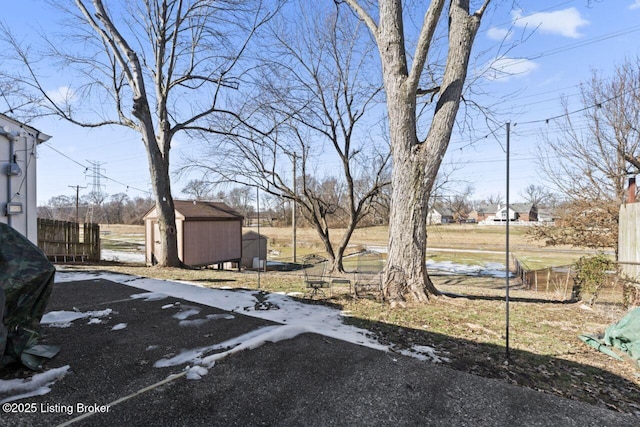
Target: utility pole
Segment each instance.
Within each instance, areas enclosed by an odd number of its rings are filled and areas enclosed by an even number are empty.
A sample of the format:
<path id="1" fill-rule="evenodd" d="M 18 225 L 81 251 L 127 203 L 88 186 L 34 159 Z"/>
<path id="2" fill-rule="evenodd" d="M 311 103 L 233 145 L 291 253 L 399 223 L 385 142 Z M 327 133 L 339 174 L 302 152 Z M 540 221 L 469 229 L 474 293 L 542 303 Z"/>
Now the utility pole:
<path id="1" fill-rule="evenodd" d="M 67 186 L 76 190 L 76 200 L 75 204 L 76 208 L 76 223 L 79 223 L 79 190 L 87 188 L 88 187 L 82 187 L 78 185 L 74 186 Z"/>

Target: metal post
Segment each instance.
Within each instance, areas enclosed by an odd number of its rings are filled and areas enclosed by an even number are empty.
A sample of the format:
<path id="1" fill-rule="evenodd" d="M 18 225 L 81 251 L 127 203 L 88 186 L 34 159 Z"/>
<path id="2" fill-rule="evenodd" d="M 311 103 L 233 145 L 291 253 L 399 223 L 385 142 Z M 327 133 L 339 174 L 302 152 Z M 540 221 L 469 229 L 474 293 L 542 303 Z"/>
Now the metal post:
<path id="1" fill-rule="evenodd" d="M 295 263 L 297 262 L 296 249 L 296 230 L 297 226 L 296 221 L 296 202 L 295 197 L 292 202 L 292 250 L 293 262 Z M 297 193 L 296 174 L 296 163 L 297 157 L 295 153 L 293 153 L 293 189 L 294 197 Z"/>
<path id="2" fill-rule="evenodd" d="M 260 220 L 260 216 L 259 193 L 259 187 L 256 187 L 257 207 L 257 229 L 258 237 L 257 241 L 258 245 L 258 269 L 257 267 L 258 275 L 258 290 L 261 286 L 260 281 L 261 267 L 260 269 L 261 257 L 261 251 Z M 266 265 L 266 259 L 265 262 Z"/>
<path id="3" fill-rule="evenodd" d="M 506 306 L 506 331 L 505 335 L 506 345 L 506 360 L 508 363 L 510 354 L 509 341 L 509 285 L 510 287 L 509 278 L 509 262 L 510 258 L 509 235 L 509 225 L 510 221 L 509 208 L 510 201 L 509 194 L 510 190 L 509 186 L 510 176 L 510 122 L 506 122 L 506 127 L 506 246 L 506 294 L 505 298 Z"/>

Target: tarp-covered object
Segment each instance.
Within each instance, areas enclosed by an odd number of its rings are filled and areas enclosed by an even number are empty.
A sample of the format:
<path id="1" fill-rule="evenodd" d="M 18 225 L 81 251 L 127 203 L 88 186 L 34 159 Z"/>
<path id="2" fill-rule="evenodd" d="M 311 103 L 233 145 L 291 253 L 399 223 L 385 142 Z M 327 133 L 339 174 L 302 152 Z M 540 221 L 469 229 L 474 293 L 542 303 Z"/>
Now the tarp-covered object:
<path id="1" fill-rule="evenodd" d="M 626 314 L 621 320 L 607 328 L 603 338 L 599 339 L 589 336 L 584 335 L 580 337 L 583 341 L 597 349 L 616 358 L 621 359 L 611 350 L 614 348 L 625 353 L 640 366 L 640 306 Z"/>
<path id="2" fill-rule="evenodd" d="M 40 369 L 44 357 L 51 358 L 57 351 L 57 347 L 37 345 L 36 341 L 38 336 L 36 330 L 43 315 L 53 287 L 55 268 L 47 259 L 40 249 L 18 232 L 6 224 L 0 223 L 0 320 L 0 368 L 19 361 L 30 369 Z"/>

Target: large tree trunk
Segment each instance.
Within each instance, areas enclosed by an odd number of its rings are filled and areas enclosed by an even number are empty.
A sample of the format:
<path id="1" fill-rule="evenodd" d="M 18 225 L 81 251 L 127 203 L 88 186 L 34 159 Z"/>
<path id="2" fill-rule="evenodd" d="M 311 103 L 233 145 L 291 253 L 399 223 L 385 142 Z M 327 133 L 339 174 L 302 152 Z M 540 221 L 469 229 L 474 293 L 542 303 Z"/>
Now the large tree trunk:
<path id="1" fill-rule="evenodd" d="M 149 168 L 158 219 L 161 253 L 154 254 L 160 267 L 184 267 L 178 256 L 177 234 L 175 216 L 175 209 L 171 191 L 169 168 L 169 158 L 170 136 L 165 132 L 160 132 L 160 138 L 156 137 L 151 119 L 142 115 L 141 124 L 143 140 L 147 149 Z"/>
<path id="2" fill-rule="evenodd" d="M 451 1 L 449 16 L 449 49 L 444 73 L 439 91 L 439 97 L 428 134 L 424 141 L 418 141 L 416 126 L 416 85 L 410 84 L 417 81 L 408 74 L 405 53 L 401 14 L 402 8 L 394 1 L 380 3 L 380 26 L 377 40 L 383 66 L 393 160 L 392 189 L 392 201 L 389 232 L 389 252 L 383 285 L 383 297 L 393 305 L 408 300 L 427 302 L 430 295 L 439 295 L 438 291 L 429 278 L 426 269 L 426 232 L 427 200 L 449 142 L 460 102 L 471 50 L 480 22 L 481 14 L 470 16 L 468 0 Z"/>
<path id="3" fill-rule="evenodd" d="M 178 256 L 177 235 L 175 216 L 175 209 L 173 199 L 171 195 L 171 190 L 168 169 L 168 163 L 161 158 L 158 159 L 154 158 L 150 162 L 150 166 L 151 178 L 154 183 L 153 187 L 157 212 L 161 246 L 162 250 L 160 254 L 155 254 L 159 266 L 174 267 L 182 267 L 183 265 Z"/>
<path id="4" fill-rule="evenodd" d="M 423 153 L 422 146 L 418 144 L 415 132 L 415 104 L 408 102 L 392 102 L 388 103 L 393 155 L 392 194 L 389 231 L 389 252 L 383 288 L 383 298 L 393 304 L 409 299 L 420 302 L 427 302 L 429 294 L 439 294 L 428 277 L 426 267 L 426 237 L 427 195 L 430 189 L 427 185 L 422 159 Z M 399 96 L 394 92 L 388 92 L 388 97 Z"/>

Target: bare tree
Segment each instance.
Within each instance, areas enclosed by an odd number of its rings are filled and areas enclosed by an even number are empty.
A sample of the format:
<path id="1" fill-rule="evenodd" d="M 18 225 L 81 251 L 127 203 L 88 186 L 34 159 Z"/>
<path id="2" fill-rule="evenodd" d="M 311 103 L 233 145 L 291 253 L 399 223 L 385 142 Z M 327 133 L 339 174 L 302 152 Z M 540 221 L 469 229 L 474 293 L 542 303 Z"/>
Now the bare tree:
<path id="1" fill-rule="evenodd" d="M 46 204 L 48 218 L 64 221 L 75 221 L 75 199 L 65 195 L 50 197 Z"/>
<path id="2" fill-rule="evenodd" d="M 617 248 L 617 228 L 619 205 L 625 201 L 626 176 L 630 173 L 638 173 L 636 161 L 640 156 L 640 91 L 636 85 L 640 79 L 639 62 L 635 64 L 627 62 L 617 67 L 612 78 L 605 78 L 594 71 L 590 80 L 581 86 L 582 102 L 585 108 L 580 117 L 570 113 L 567 105 L 564 101 L 565 114 L 558 125 L 557 135 L 545 134 L 544 146 L 539 149 L 539 162 L 551 184 L 555 186 L 566 200 L 565 210 L 559 222 L 565 228 L 561 233 L 548 227 L 536 230 L 540 238 L 551 244 L 575 244 L 580 242 L 582 246 L 601 247 L 606 244 Z M 610 238 L 604 239 L 602 234 L 608 234 Z M 579 241 L 572 238 L 579 235 Z"/>
<path id="3" fill-rule="evenodd" d="M 483 15 L 491 0 L 485 0 L 475 13 L 470 13 L 469 0 L 450 0 L 448 16 L 444 12 L 446 0 L 429 1 L 413 54 L 409 54 L 404 25 L 403 0 L 379 1 L 376 9 L 370 1 L 344 0 L 368 27 L 377 45 L 382 64 L 382 72 L 386 94 L 393 161 L 392 187 L 393 191 L 389 236 L 389 252 L 384 283 L 384 298 L 394 304 L 409 299 L 425 303 L 431 294 L 440 294 L 428 277 L 425 263 L 426 251 L 426 239 L 427 197 L 434 183 L 451 136 L 463 91 L 472 47 Z M 421 88 L 420 83 L 438 26 L 442 20 L 448 25 L 448 45 L 446 49 L 446 63 L 440 75 L 430 74 L 431 87 Z M 427 94 L 436 100 L 426 137 L 419 139 L 416 104 L 418 96 Z"/>
<path id="4" fill-rule="evenodd" d="M 475 191 L 473 185 L 468 184 L 461 190 L 456 191 L 446 199 L 446 205 L 450 210 L 452 212 L 454 221 L 462 221 L 466 219 L 471 210 L 471 197 Z"/>
<path id="5" fill-rule="evenodd" d="M 148 212 L 149 212 L 154 205 L 154 200 L 150 197 L 137 197 L 131 201 L 127 205 L 124 217 L 124 223 L 129 224 L 134 224 L 143 225 L 143 216 Z"/>
<path id="6" fill-rule="evenodd" d="M 172 141 L 178 132 L 205 128 L 203 119 L 215 114 L 237 117 L 236 113 L 227 109 L 225 90 L 238 87 L 243 72 L 241 59 L 258 28 L 273 16 L 272 11 L 263 10 L 263 1 L 219 0 L 142 0 L 132 1 L 74 0 L 74 6 L 61 5 L 70 19 L 65 30 L 68 38 L 48 41 L 50 52 L 68 72 L 72 70 L 74 86 L 70 85 L 62 102 L 45 89 L 41 73 L 36 68 L 38 61 L 29 57 L 29 47 L 23 47 L 5 27 L 4 37 L 13 47 L 26 71 L 9 76 L 14 80 L 31 88 L 45 98 L 48 114 L 54 114 L 80 126 L 89 127 L 120 125 L 139 133 L 147 150 L 148 164 L 158 217 L 162 253 L 155 255 L 160 266 L 179 266 L 174 209 L 169 172 Z M 225 132 L 221 128 L 208 131 Z"/>
<path id="7" fill-rule="evenodd" d="M 125 193 L 116 193 L 110 197 L 110 201 L 106 203 L 106 204 L 103 208 L 104 213 L 108 223 L 115 224 L 124 224 L 124 218 L 127 208 L 130 204 L 129 196 Z"/>
<path id="8" fill-rule="evenodd" d="M 520 195 L 526 202 L 539 207 L 543 206 L 551 197 L 552 193 L 545 187 L 540 185 L 531 184 L 521 190 Z"/>
<path id="9" fill-rule="evenodd" d="M 254 126 L 210 150 L 211 155 L 188 159 L 189 166 L 201 169 L 211 181 L 241 182 L 259 187 L 263 191 L 294 202 L 298 210 L 320 236 L 333 270 L 343 271 L 342 258 L 355 228 L 371 209 L 373 202 L 388 183 L 389 154 L 388 146 L 371 134 L 376 128 L 372 110 L 382 87 L 372 70 L 376 67 L 368 37 L 363 37 L 363 27 L 349 14 L 341 13 L 334 8 L 308 10 L 303 2 L 288 11 L 287 19 L 296 19 L 295 29 L 285 21 L 273 23 L 269 46 L 264 46 L 264 64 L 259 90 L 262 94 L 261 103 L 254 116 Z M 345 228 L 337 243 L 331 237 L 331 218 L 338 217 Z M 267 135 L 254 130 L 271 122 L 276 131 Z M 225 161 L 211 162 L 217 157 Z M 295 170 L 296 179 L 290 178 Z"/>
<path id="10" fill-rule="evenodd" d="M 490 194 L 485 200 L 487 204 L 495 205 L 504 203 L 504 197 L 499 193 L 495 193 L 497 194 Z"/>
<path id="11" fill-rule="evenodd" d="M 231 207 L 238 211 L 244 217 L 245 225 L 251 225 L 252 216 L 255 211 L 253 204 L 255 201 L 255 190 L 247 186 L 238 186 L 233 188 L 226 193 L 225 199 Z"/>
<path id="12" fill-rule="evenodd" d="M 25 123 L 30 122 L 36 114 L 37 106 L 39 102 L 39 98 L 28 92 L 25 88 L 20 85 L 15 84 L 15 80 L 9 76 L 0 73 L 0 113 L 20 120 Z M 0 24 L 0 29 L 2 28 Z"/>
<path id="13" fill-rule="evenodd" d="M 183 194 L 191 195 L 196 200 L 208 200 L 212 198 L 212 192 L 210 184 L 201 180 L 195 179 L 191 179 L 185 186 L 182 190 Z"/>
<path id="14" fill-rule="evenodd" d="M 282 226 L 287 225 L 291 225 L 291 210 L 288 202 L 278 196 L 267 193 L 262 193 L 260 199 L 260 211 L 261 221 L 266 221 L 270 227 L 277 223 Z"/>

